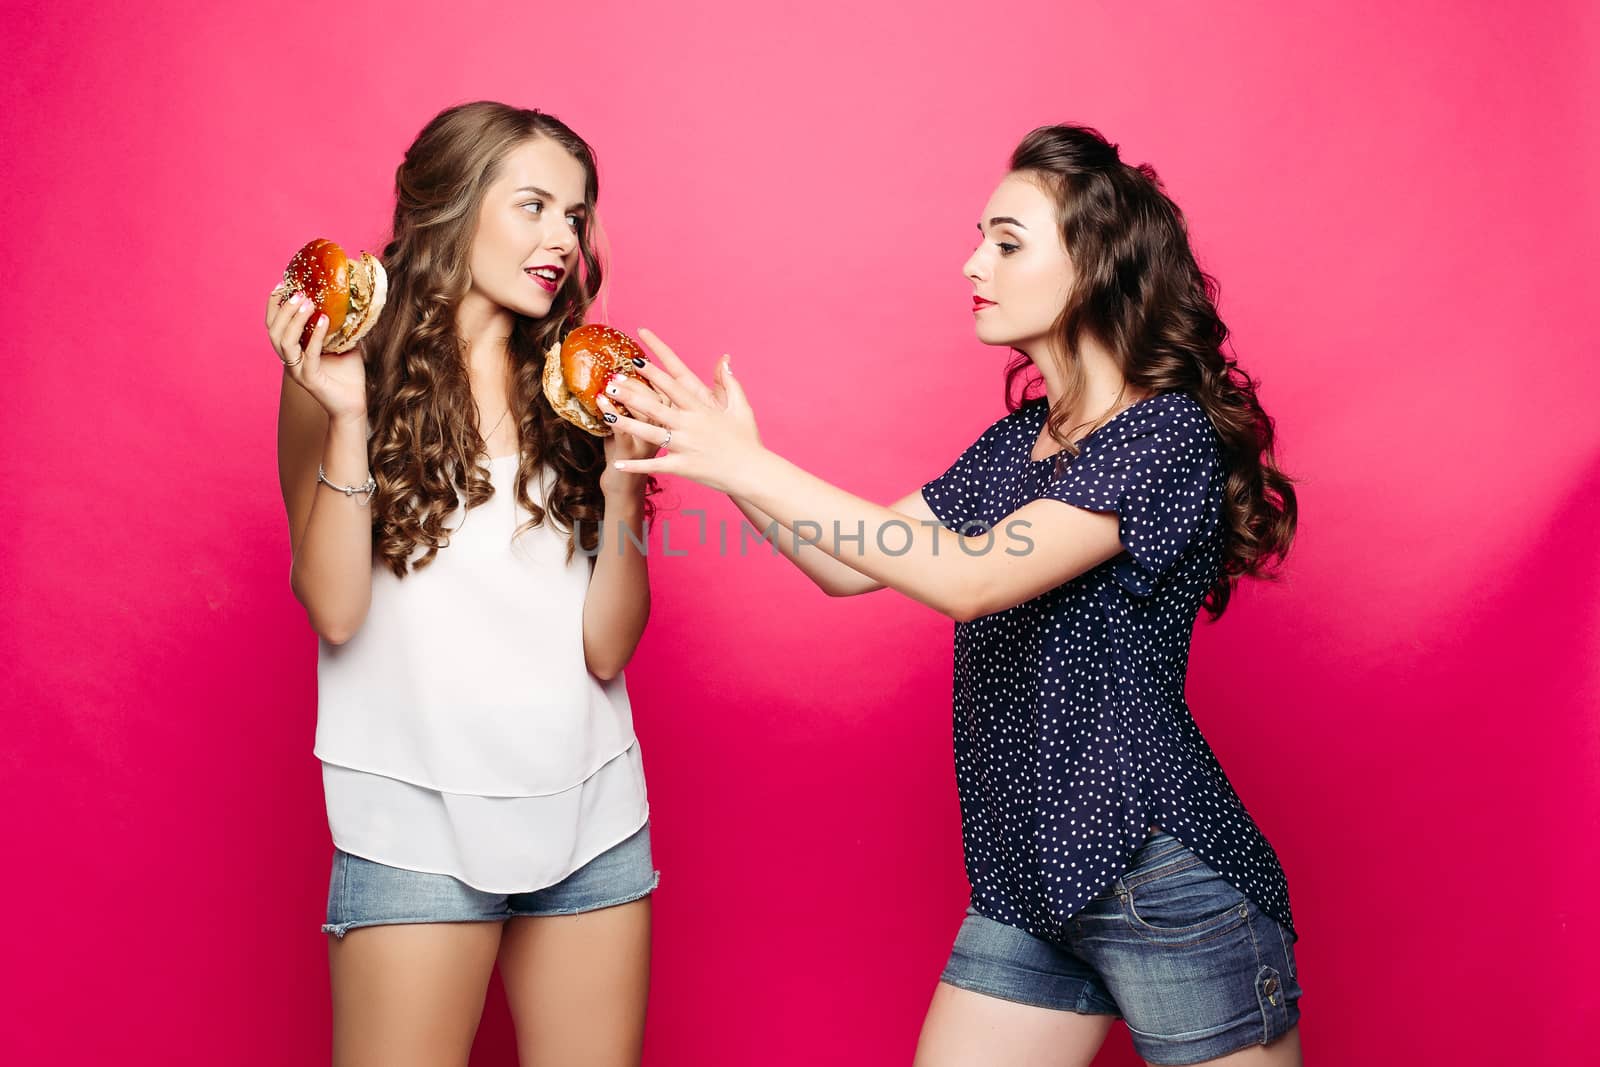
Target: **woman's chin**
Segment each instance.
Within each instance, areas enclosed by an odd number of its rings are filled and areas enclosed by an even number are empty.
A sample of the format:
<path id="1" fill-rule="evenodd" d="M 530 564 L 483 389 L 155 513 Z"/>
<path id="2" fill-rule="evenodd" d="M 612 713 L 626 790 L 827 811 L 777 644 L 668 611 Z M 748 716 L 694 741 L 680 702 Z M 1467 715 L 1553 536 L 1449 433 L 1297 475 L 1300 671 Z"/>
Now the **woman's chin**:
<path id="1" fill-rule="evenodd" d="M 549 314 L 554 303 L 554 296 L 519 294 L 516 298 L 503 301 L 500 305 L 521 316 L 535 320 L 542 319 Z"/>
<path id="2" fill-rule="evenodd" d="M 975 327 L 975 334 L 980 343 L 988 346 L 1003 347 L 1012 347 L 1014 343 L 1013 339 L 1002 331 L 977 323 Z"/>

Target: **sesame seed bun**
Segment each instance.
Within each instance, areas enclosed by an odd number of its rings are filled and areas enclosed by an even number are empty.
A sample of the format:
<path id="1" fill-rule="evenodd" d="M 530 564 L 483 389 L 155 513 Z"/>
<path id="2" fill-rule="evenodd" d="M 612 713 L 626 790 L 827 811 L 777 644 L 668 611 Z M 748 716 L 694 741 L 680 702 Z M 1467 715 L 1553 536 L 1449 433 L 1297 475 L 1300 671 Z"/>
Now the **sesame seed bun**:
<path id="1" fill-rule="evenodd" d="M 369 253 L 362 252 L 360 260 L 351 261 L 339 244 L 319 237 L 305 244 L 291 260 L 283 275 L 283 287 L 288 292 L 305 292 L 316 310 L 307 323 L 301 338 L 301 345 L 308 344 L 319 314 L 327 316 L 328 326 L 323 351 L 334 355 L 350 350 L 377 322 L 386 298 L 387 278 L 381 263 Z"/>
<path id="2" fill-rule="evenodd" d="M 547 400 L 558 415 L 594 436 L 610 436 L 612 432 L 603 420 L 591 414 L 568 388 L 563 373 L 560 342 L 553 342 L 546 354 L 542 379 L 543 391 Z"/>

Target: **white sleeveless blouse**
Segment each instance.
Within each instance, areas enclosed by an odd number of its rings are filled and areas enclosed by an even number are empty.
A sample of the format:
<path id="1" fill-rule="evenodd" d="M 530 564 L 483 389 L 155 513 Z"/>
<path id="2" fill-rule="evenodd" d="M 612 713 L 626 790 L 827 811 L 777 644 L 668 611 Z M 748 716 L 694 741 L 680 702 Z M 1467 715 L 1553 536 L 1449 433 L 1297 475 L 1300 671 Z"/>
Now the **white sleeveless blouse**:
<path id="1" fill-rule="evenodd" d="M 495 495 L 485 504 L 447 519 L 449 542 L 428 566 L 399 580 L 382 562 L 374 563 L 370 612 L 356 634 L 342 646 L 319 642 L 316 756 L 322 761 L 326 805 L 334 844 L 349 853 L 397 867 L 452 876 L 493 894 L 524 892 L 553 884 L 638 830 L 649 816 L 643 770 L 624 676 L 603 683 L 587 671 L 582 645 L 582 610 L 593 566 L 581 552 L 566 561 L 567 537 L 549 521 L 512 539 L 529 514 L 515 502 L 516 455 L 487 461 Z M 532 493 L 541 504 L 554 479 L 547 467 Z"/>

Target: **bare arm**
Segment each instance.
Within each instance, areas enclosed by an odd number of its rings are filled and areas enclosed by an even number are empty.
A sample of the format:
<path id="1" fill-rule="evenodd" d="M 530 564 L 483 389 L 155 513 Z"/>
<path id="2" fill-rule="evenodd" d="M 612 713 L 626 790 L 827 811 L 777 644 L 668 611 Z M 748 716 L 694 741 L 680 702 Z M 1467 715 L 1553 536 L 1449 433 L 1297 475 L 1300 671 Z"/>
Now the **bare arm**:
<path id="1" fill-rule="evenodd" d="M 904 529 L 892 543 L 879 543 L 876 533 L 892 525 L 905 526 L 904 516 L 831 485 L 761 446 L 749 400 L 724 359 L 717 368 L 724 395 L 719 399 L 654 335 L 641 329 L 640 336 L 662 360 L 662 366 L 646 365 L 640 374 L 652 389 L 623 378 L 607 388 L 633 412 L 656 424 L 656 429 L 628 416 L 615 423 L 619 430 L 651 441 L 668 432 L 677 446 L 667 455 L 623 464 L 629 472 L 678 474 L 742 500 L 791 530 L 804 521 L 851 536 L 822 536 L 815 547 L 863 575 L 959 621 L 968 621 L 1021 604 L 1123 553 L 1118 515 L 1043 498 L 1027 503 L 980 534 L 965 535 L 932 520 Z"/>
<path id="2" fill-rule="evenodd" d="M 774 538 L 775 547 L 829 596 L 840 597 L 860 595 L 885 588 L 883 583 L 855 569 L 851 561 L 860 558 L 851 551 L 835 558 L 807 538 L 795 538 L 791 527 L 778 523 L 791 536 Z M 918 524 L 936 519 L 919 489 L 888 506 L 890 510 Z M 730 497 L 756 530 L 763 531 L 776 520 L 745 498 Z M 875 537 L 873 533 L 867 532 L 865 537 Z"/>
<path id="3" fill-rule="evenodd" d="M 313 630 L 334 645 L 348 640 L 360 627 L 370 606 L 372 557 L 372 513 L 370 507 L 316 482 L 317 467 L 322 464 L 330 481 L 349 486 L 363 485 L 368 476 L 366 415 L 354 420 L 333 420 L 304 390 L 285 375 L 280 402 L 279 433 L 280 484 L 289 520 L 292 551 L 291 590 L 304 607 Z"/>
<path id="4" fill-rule="evenodd" d="M 1043 499 L 1030 502 L 1000 521 L 988 535 L 966 536 L 934 524 L 914 526 L 911 537 L 896 539 L 906 541 L 905 551 L 886 551 L 870 532 L 895 519 L 894 513 L 827 483 L 770 452 L 761 451 L 742 481 L 753 504 L 779 519 L 813 516 L 828 529 L 836 522 L 847 531 L 863 526 L 869 533 L 862 546 L 841 547 L 831 536 L 820 539 L 817 548 L 877 581 L 956 620 L 966 621 L 1015 606 L 1094 568 L 1121 553 L 1118 516 Z"/>
<path id="5" fill-rule="evenodd" d="M 596 556 L 584 604 L 582 624 L 585 661 L 590 672 L 602 680 L 609 680 L 621 672 L 635 651 L 649 617 L 651 602 L 646 556 L 640 547 L 647 545 L 643 528 L 643 501 L 634 478 L 625 487 L 605 492 L 604 515 L 600 550 Z"/>
<path id="6" fill-rule="evenodd" d="M 302 352 L 298 341 L 311 306 L 277 305 L 277 293 L 268 301 L 267 324 L 273 343 L 286 367 L 281 389 L 278 431 L 279 479 L 289 525 L 292 554 L 291 589 L 305 608 L 312 629 L 334 645 L 345 642 L 360 628 L 370 605 L 372 559 L 371 507 L 317 482 L 317 468 L 323 464 L 328 480 L 344 486 L 361 486 L 369 479 L 364 367 L 359 353 L 323 357 L 320 348 L 327 322 L 317 328 Z"/>

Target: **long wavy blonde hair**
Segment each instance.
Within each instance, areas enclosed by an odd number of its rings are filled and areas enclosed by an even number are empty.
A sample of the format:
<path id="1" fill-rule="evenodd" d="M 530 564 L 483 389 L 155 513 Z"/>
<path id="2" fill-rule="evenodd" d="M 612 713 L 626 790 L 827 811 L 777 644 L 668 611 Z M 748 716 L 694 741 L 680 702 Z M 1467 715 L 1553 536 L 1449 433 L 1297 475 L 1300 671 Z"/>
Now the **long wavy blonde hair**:
<path id="1" fill-rule="evenodd" d="M 464 346 L 457 333 L 456 312 L 469 287 L 469 255 L 485 190 L 496 178 L 507 154 L 530 139 L 547 138 L 567 149 L 586 171 L 585 202 L 592 220 L 599 187 L 595 157 L 588 144 L 560 120 L 539 111 L 482 101 L 449 108 L 432 119 L 414 140 L 397 170 L 393 234 L 381 257 L 389 278 L 389 301 L 365 345 L 373 432 L 368 453 L 378 489 L 374 499 L 373 549 L 398 577 L 427 566 L 449 542 L 444 520 L 464 502 L 468 510 L 489 501 L 495 491 L 481 462 L 485 447 L 470 386 Z M 580 266 L 543 319 L 516 316 L 508 347 L 512 368 L 510 399 L 520 439 L 516 499 L 532 516 L 516 534 L 550 521 L 568 533 L 568 556 L 596 549 L 604 506 L 598 480 L 604 468 L 603 442 L 558 417 L 542 397 L 541 376 L 545 349 L 581 323 L 601 286 L 604 268 L 593 245 L 592 222 L 579 232 Z M 547 464 L 555 479 L 542 505 L 530 491 Z M 653 515 L 654 478 L 645 479 L 645 515 Z"/>

